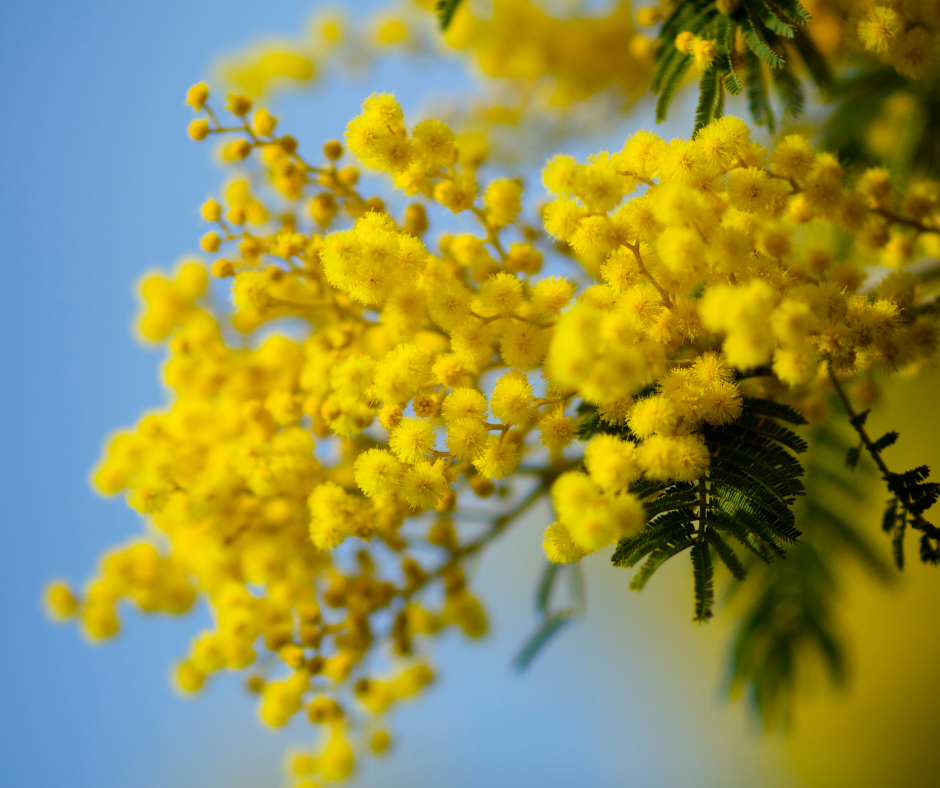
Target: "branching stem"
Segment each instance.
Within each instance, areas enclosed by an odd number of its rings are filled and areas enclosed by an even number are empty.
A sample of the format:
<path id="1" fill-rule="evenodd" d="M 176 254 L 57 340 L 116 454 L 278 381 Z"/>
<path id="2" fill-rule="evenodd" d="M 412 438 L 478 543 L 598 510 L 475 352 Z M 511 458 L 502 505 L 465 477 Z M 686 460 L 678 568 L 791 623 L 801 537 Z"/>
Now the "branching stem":
<path id="1" fill-rule="evenodd" d="M 828 374 L 838 397 L 849 418 L 851 424 L 858 434 L 863 444 L 887 482 L 891 474 L 881 456 L 880 452 L 869 437 L 865 428 L 851 404 L 834 371 L 830 361 L 827 365 Z"/>
<path id="2" fill-rule="evenodd" d="M 921 514 L 912 512 L 910 508 L 910 502 L 892 488 L 892 478 L 897 476 L 889 470 L 881 455 L 881 451 L 870 438 L 864 426 L 862 415 L 856 413 L 851 404 L 833 369 L 830 361 L 827 365 L 828 373 L 840 401 L 848 416 L 851 424 L 859 436 L 866 450 L 872 458 L 889 488 L 890 492 L 894 493 L 899 505 L 904 511 L 909 522 L 916 528 L 925 532 L 933 538 L 940 538 L 940 532 L 926 521 Z"/>
<path id="3" fill-rule="evenodd" d="M 507 254 L 504 249 L 499 238 L 497 230 L 491 226 L 487 218 L 485 211 L 474 206 L 470 209 L 477 217 L 486 231 L 487 235 L 487 240 L 497 252 L 504 263 L 507 258 Z"/>
<path id="4" fill-rule="evenodd" d="M 937 228 L 930 227 L 918 221 L 899 216 L 886 209 L 879 208 L 872 212 L 886 219 L 891 223 L 895 223 L 904 225 L 925 233 L 938 233 Z"/>

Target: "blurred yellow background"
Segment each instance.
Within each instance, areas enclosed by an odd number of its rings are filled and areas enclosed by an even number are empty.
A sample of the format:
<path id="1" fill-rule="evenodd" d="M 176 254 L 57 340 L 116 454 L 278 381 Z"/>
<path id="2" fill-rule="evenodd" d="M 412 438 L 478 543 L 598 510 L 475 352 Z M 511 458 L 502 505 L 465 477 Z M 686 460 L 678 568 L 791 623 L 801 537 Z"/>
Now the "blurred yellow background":
<path id="1" fill-rule="evenodd" d="M 844 624 L 850 675 L 846 692 L 821 691 L 800 704 L 795 727 L 785 745 L 805 786 L 832 788 L 863 786 L 940 786 L 937 758 L 940 724 L 940 568 L 921 564 L 915 538 L 909 534 L 906 546 L 907 564 L 897 583 L 888 588 L 877 583 L 853 566 L 845 577 L 845 596 L 841 613 Z M 940 393 L 940 371 L 933 368 L 912 381 L 895 380 L 885 394 L 884 404 L 873 412 L 870 423 L 874 436 L 893 429 L 900 433 L 899 442 L 884 455 L 890 469 L 904 470 L 927 463 L 935 480 L 940 472 L 940 419 L 935 411 Z M 880 519 L 887 492 L 873 477 L 866 532 L 887 555 L 889 539 L 880 532 Z M 936 521 L 936 509 L 928 513 L 928 519 Z"/>

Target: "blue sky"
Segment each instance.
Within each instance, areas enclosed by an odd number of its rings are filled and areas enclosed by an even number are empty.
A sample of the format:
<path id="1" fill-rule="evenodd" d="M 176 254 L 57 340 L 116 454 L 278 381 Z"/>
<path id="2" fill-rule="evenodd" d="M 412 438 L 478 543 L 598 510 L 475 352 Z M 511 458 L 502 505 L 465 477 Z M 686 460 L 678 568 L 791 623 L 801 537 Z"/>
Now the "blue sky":
<path id="1" fill-rule="evenodd" d="M 160 356 L 132 339 L 133 284 L 147 268 L 165 267 L 198 248 L 200 204 L 222 181 L 205 146 L 195 145 L 184 133 L 191 114 L 181 101 L 188 86 L 206 75 L 214 56 L 267 34 L 289 34 L 302 28 L 312 6 L 298 0 L 129 3 L 112 0 L 7 4 L 0 33 L 0 94 L 5 111 L 0 130 L 0 252 L 6 297 L 0 315 L 2 486 L 0 517 L 5 533 L 0 601 L 5 637 L 0 714 L 0 784 L 11 787 L 126 788 L 232 788 L 282 785 L 281 754 L 288 744 L 312 742 L 312 731 L 301 725 L 276 735 L 262 728 L 235 678 L 219 680 L 200 700 L 183 701 L 170 690 L 167 671 L 199 627 L 200 614 L 178 621 L 130 619 L 120 639 L 106 646 L 89 646 L 73 627 L 55 627 L 44 620 L 38 602 L 44 582 L 57 575 L 83 581 L 103 550 L 140 532 L 137 516 L 120 501 L 101 501 L 88 488 L 87 477 L 106 435 L 164 401 L 159 379 Z M 765 741 L 740 705 L 728 705 L 720 691 L 722 635 L 690 627 L 686 566 L 666 570 L 642 597 L 625 592 L 628 578 L 599 560 L 589 566 L 589 622 L 572 628 L 521 678 L 508 665 L 533 621 L 532 594 L 541 563 L 539 516 L 519 528 L 482 567 L 478 580 L 495 622 L 493 636 L 480 645 L 446 639 L 436 660 L 444 679 L 425 699 L 396 715 L 399 746 L 387 763 L 367 767 L 358 785 L 421 786 L 728 786 L 790 784 L 773 740 Z M 424 89 L 447 90 L 454 71 L 420 72 L 396 65 L 358 85 L 334 87 L 285 103 L 284 122 L 312 146 L 339 133 L 364 96 L 374 89 L 395 91 L 413 108 Z M 358 17 L 373 2 L 345 4 Z"/>

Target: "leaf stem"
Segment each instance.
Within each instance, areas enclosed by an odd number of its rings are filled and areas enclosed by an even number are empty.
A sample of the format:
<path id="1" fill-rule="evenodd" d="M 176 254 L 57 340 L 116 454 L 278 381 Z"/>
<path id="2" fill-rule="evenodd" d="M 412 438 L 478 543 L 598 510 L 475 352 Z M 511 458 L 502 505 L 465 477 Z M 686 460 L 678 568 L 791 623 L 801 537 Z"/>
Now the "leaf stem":
<path id="1" fill-rule="evenodd" d="M 697 529 L 697 543 L 700 547 L 704 545 L 707 507 L 707 485 L 706 476 L 704 473 L 700 478 L 698 483 L 699 489 L 699 517 Z"/>
<path id="2" fill-rule="evenodd" d="M 828 374 L 840 401 L 849 418 L 850 423 L 858 434 L 863 444 L 881 472 L 887 482 L 891 474 L 881 456 L 880 452 L 871 440 L 859 416 L 853 408 L 833 369 L 831 360 L 827 364 Z"/>
<path id="3" fill-rule="evenodd" d="M 844 390 L 838 380 L 833 369 L 831 361 L 827 363 L 828 374 L 842 405 L 849 417 L 850 423 L 858 434 L 865 448 L 874 461 L 889 489 L 895 497 L 911 525 L 933 539 L 940 539 L 940 531 L 925 520 L 922 515 L 911 511 L 911 502 L 893 486 L 893 480 L 899 476 L 889 470 L 881 455 L 881 451 L 870 438 L 864 426 L 864 414 L 857 414 L 852 407 Z"/>

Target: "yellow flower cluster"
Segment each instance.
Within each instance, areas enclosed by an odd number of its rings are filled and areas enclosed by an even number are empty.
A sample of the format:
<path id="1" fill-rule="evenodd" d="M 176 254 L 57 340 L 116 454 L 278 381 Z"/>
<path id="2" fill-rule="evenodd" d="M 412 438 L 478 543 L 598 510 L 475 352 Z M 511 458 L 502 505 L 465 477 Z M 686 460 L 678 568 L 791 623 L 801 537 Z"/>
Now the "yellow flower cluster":
<path id="1" fill-rule="evenodd" d="M 741 413 L 741 396 L 734 374 L 765 374 L 792 388 L 809 385 L 818 377 L 823 359 L 845 373 L 866 369 L 893 370 L 918 363 L 933 352 L 938 337 L 935 318 L 913 313 L 914 277 L 899 271 L 873 289 L 865 289 L 865 264 L 880 255 L 884 263 L 900 269 L 920 252 L 935 251 L 940 205 L 936 183 L 916 183 L 902 200 L 905 216 L 892 213 L 894 201 L 886 171 L 874 169 L 864 173 L 852 190 L 844 186 L 842 168 L 830 154 L 817 154 L 801 136 L 787 136 L 769 153 L 751 140 L 745 123 L 729 116 L 706 127 L 691 141 L 662 139 L 640 131 L 616 155 L 600 154 L 585 165 L 560 155 L 546 166 L 543 182 L 557 198 L 544 209 L 546 229 L 571 247 L 604 282 L 588 288 L 557 323 L 545 368 L 555 388 L 597 405 L 602 415 L 613 423 L 626 423 L 640 441 L 623 462 L 626 483 L 639 471 L 651 479 L 689 481 L 703 475 L 709 456 L 696 432 L 701 425 L 730 423 Z M 586 485 L 570 491 L 555 491 L 557 510 L 584 511 Z M 600 458 L 592 462 L 591 443 L 586 456 L 589 475 L 604 488 Z M 859 239 L 837 259 L 832 250 L 836 238 L 846 241 L 846 230 Z M 620 202 L 639 182 L 647 186 L 644 195 Z M 635 398 L 644 387 L 653 388 L 649 395 Z"/>
<path id="2" fill-rule="evenodd" d="M 655 43 L 635 31 L 630 3 L 619 0 L 602 13 L 579 14 L 575 8 L 557 16 L 547 12 L 531 0 L 495 0 L 481 16 L 468 2 L 459 8 L 446 35 L 446 43 L 455 50 L 468 52 L 486 75 L 551 93 L 551 103 L 564 106 L 614 86 L 633 99 L 645 92 L 651 72 Z M 307 33 L 296 41 L 275 46 L 259 44 L 222 62 L 219 70 L 229 83 L 252 96 L 263 97 L 283 83 L 310 81 L 333 69 L 360 69 L 372 59 L 395 53 L 425 55 L 440 50 L 436 0 L 413 0 L 374 13 L 364 24 L 352 26 L 338 13 L 314 17 Z M 525 48 L 519 47 L 518 30 L 526 30 Z"/>
<path id="3" fill-rule="evenodd" d="M 607 87 L 618 86 L 630 97 L 640 96 L 648 85 L 655 48 L 651 40 L 637 33 L 634 27 L 630 3 L 618 0 L 603 14 L 558 18 L 547 13 L 531 0 L 494 0 L 491 15 L 476 17 L 469 3 L 458 11 L 446 35 L 447 43 L 457 49 L 474 50 L 480 67 L 487 76 L 521 80 L 527 82 L 551 80 L 553 84 L 552 102 L 562 105 L 583 99 Z M 524 46 L 520 46 L 519 33 L 525 31 Z"/>
<path id="4" fill-rule="evenodd" d="M 916 367 L 936 349 L 937 321 L 919 309 L 917 280 L 903 268 L 920 254 L 937 251 L 940 187 L 923 181 L 896 195 L 886 172 L 874 168 L 849 185 L 837 159 L 790 135 L 768 152 L 735 117 L 718 120 L 690 140 L 667 141 L 641 130 L 616 153 L 600 153 L 583 162 L 557 155 L 544 168 L 543 228 L 526 223 L 522 185 L 510 178 L 481 182 L 485 151 L 434 119 L 409 127 L 393 96 L 371 95 L 346 130 L 346 145 L 365 166 L 385 172 L 412 202 L 396 220 L 380 199 L 359 193 L 360 168 L 340 165 L 345 146 L 329 141 L 316 165 L 246 96 L 229 97 L 236 135 L 223 148 L 233 166 L 254 166 L 201 209 L 212 228 L 202 248 L 225 254 L 210 266 L 216 280 L 233 279 L 234 312 L 224 316 L 209 308 L 205 267 L 187 262 L 172 279 L 154 275 L 143 283 L 142 335 L 169 346 L 164 378 L 173 391 L 172 405 L 112 439 L 93 480 L 103 494 L 126 492 L 130 503 L 154 524 L 154 538 L 110 555 L 84 595 L 54 585 L 47 600 L 56 617 L 79 616 L 91 637 L 109 637 L 118 630 L 117 602 L 130 599 L 143 611 L 185 612 L 199 595 L 214 613 L 215 627 L 198 635 L 176 673 L 179 688 L 192 693 L 220 670 L 248 670 L 263 721 L 280 727 L 302 710 L 327 732 L 321 749 L 294 758 L 293 773 L 327 782 L 348 776 L 360 751 L 384 752 L 390 742 L 383 723 L 388 710 L 429 683 L 428 640 L 448 626 L 477 638 L 486 631 L 485 612 L 465 581 L 464 566 L 530 506 L 549 496 L 558 518 L 545 532 L 545 552 L 556 563 L 574 562 L 643 527 L 645 510 L 630 488 L 636 480 L 689 481 L 702 477 L 710 463 L 701 428 L 735 421 L 748 385 L 768 396 L 809 399 L 824 389 L 826 363 L 841 375 Z M 577 404 L 595 405 L 603 420 L 631 431 L 631 442 L 604 434 L 576 442 Z M 208 88 L 198 84 L 187 99 L 201 114 L 189 132 L 197 139 L 229 132 L 208 105 Z M 442 235 L 429 244 L 429 211 L 463 213 L 477 231 Z M 576 269 L 571 277 L 542 274 L 544 255 Z M 896 269 L 878 282 L 872 275 L 872 262 Z M 281 332 L 255 330 L 284 317 Z"/>
<path id="5" fill-rule="evenodd" d="M 887 2 L 862 2 L 849 18 L 857 26 L 855 32 L 862 47 L 892 65 L 901 74 L 913 79 L 921 79 L 934 72 L 937 66 L 937 36 L 940 31 L 940 10 L 935 3 Z"/>

